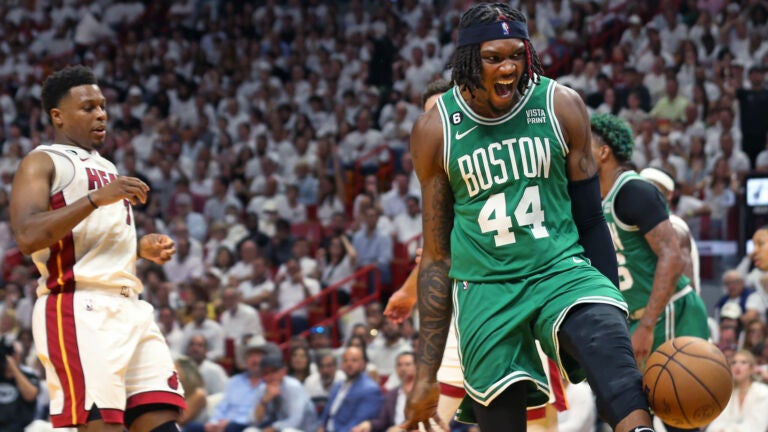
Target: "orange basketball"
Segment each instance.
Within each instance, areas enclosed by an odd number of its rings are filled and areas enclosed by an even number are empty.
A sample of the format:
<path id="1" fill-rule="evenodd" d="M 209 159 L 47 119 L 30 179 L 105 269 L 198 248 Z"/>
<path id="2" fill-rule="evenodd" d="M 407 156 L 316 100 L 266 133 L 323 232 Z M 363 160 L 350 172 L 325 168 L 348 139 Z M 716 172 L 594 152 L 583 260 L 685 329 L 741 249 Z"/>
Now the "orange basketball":
<path id="1" fill-rule="evenodd" d="M 731 371 L 725 356 L 716 346 L 701 338 L 687 336 L 675 338 L 666 342 L 649 356 L 643 378 L 643 387 L 654 414 L 671 426 L 688 429 L 704 426 L 717 417 L 727 405 L 733 388 Z"/>

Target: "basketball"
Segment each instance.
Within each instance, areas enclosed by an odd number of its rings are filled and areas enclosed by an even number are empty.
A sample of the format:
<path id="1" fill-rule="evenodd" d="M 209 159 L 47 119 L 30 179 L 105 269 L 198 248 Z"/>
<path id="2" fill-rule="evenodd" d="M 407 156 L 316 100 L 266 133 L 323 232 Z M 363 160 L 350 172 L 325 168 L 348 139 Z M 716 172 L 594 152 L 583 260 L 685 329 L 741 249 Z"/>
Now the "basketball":
<path id="1" fill-rule="evenodd" d="M 724 354 L 714 345 L 703 339 L 696 337 L 677 337 L 665 343 L 649 356 L 643 376 L 643 388 L 654 414 L 667 424 L 675 427 L 687 429 L 700 427 L 709 423 L 718 416 L 727 405 L 733 388 L 731 370 Z"/>

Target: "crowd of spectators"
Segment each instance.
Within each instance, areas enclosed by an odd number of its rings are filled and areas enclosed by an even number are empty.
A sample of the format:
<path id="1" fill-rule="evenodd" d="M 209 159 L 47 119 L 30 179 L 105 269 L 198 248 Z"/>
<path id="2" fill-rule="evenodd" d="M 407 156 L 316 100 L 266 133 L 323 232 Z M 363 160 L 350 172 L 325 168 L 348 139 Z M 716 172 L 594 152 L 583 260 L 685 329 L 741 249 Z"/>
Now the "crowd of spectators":
<path id="1" fill-rule="evenodd" d="M 70 63 L 93 67 L 108 102 L 110 132 L 100 152 L 116 163 L 121 173 L 142 178 L 152 187 L 149 202 L 133 209 L 138 233 L 165 232 L 175 238 L 178 254 L 164 267 L 139 262 L 145 298 L 157 308 L 157 320 L 176 356 L 188 399 L 200 400 L 182 420 L 223 432 L 222 420 L 266 425 L 266 413 L 284 420 L 285 410 L 267 403 L 257 423 L 252 411 L 257 399 L 237 397 L 248 377 L 277 374 L 257 393 L 260 397 L 281 386 L 300 392 L 286 374 L 304 385 L 318 419 L 331 419 L 344 410 L 342 402 L 325 407 L 334 384 L 365 372 L 386 389 L 409 389 L 408 356 L 417 342 L 412 321 L 396 327 L 381 318 L 381 304 L 375 302 L 341 317 L 336 327 L 313 326 L 310 310 L 294 306 L 370 264 L 377 268 L 381 287 L 392 289 L 415 254 L 421 230 L 420 191 L 408 149 L 410 128 L 421 111 L 421 92 L 435 77 L 447 77 L 459 17 L 469 2 L 462 0 L 339 1 L 303 0 L 274 1 L 181 0 L 169 2 L 102 0 L 11 0 L 0 3 L 0 252 L 3 257 L 0 333 L 5 341 L 17 343 L 22 364 L 37 369 L 29 327 L 37 282 L 34 268 L 17 252 L 8 227 L 8 196 L 14 171 L 22 157 L 39 144 L 50 143 L 53 131 L 40 105 L 41 84 L 48 73 Z M 672 211 L 687 220 L 696 239 L 734 239 L 734 213 L 747 173 L 768 170 L 766 143 L 768 96 L 765 79 L 768 56 L 768 1 L 699 0 L 655 2 L 560 0 L 512 0 L 527 15 L 532 42 L 550 76 L 581 93 L 591 113 L 613 113 L 627 120 L 637 136 L 632 162 L 639 168 L 654 166 L 670 172 L 678 182 Z M 724 273 L 725 298 L 712 314 L 718 341 L 725 350 L 751 349 L 758 368 L 768 363 L 766 331 L 767 280 L 751 276 L 748 266 Z M 310 338 L 292 338 L 281 364 L 270 350 L 269 316 L 289 309 L 292 334 L 311 329 Z M 350 431 L 385 430 L 403 418 L 383 419 L 376 416 L 353 422 Z M 353 282 L 343 283 L 335 296 L 340 306 L 354 298 Z M 402 404 L 398 393 L 371 401 L 380 405 Z M 747 279 L 747 291 L 732 290 L 731 278 Z M 212 408 L 218 397 L 237 402 Z M 335 346 L 331 333 L 342 338 L 343 348 Z M 304 422 L 303 406 L 293 406 Z M 35 417 L 45 420 L 43 406 Z"/>

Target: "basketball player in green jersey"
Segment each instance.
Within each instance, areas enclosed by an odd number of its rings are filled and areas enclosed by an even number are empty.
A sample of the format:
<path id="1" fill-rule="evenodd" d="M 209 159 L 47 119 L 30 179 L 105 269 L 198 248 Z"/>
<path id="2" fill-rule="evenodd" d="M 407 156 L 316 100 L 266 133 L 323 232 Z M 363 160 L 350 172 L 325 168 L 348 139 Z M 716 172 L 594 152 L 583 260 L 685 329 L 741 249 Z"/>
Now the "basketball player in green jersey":
<path id="1" fill-rule="evenodd" d="M 449 324 L 453 310 L 467 397 L 456 416 L 460 420 L 473 413 L 482 431 L 525 430 L 526 407 L 545 404 L 548 388 L 534 342 L 538 338 L 546 355 L 558 361 L 563 376 L 576 383 L 586 377 L 595 392 L 602 417 L 617 431 L 652 431 L 648 405 L 641 387 L 641 375 L 635 364 L 626 323 L 626 303 L 614 285 L 618 283 L 615 252 L 600 207 L 599 185 L 590 147 L 590 133 L 585 105 L 576 93 L 540 75 L 541 65 L 528 37 L 525 16 L 503 3 L 474 5 L 461 16 L 452 74 L 455 87 L 441 96 L 435 108 L 421 116 L 411 132 L 411 150 L 423 195 L 424 249 L 417 282 L 421 345 L 418 355 L 416 383 L 407 403 L 405 429 L 412 430 L 421 425 L 430 431 L 429 420 L 435 413 L 440 389 L 435 376 L 443 354 Z"/>
<path id="2" fill-rule="evenodd" d="M 625 163 L 631 158 L 634 141 L 628 124 L 612 114 L 594 115 L 591 120 L 592 148 L 599 172 L 603 211 L 611 232 L 619 266 L 619 287 L 629 306 L 632 344 L 638 365 L 642 368 L 649 354 L 667 340 L 679 336 L 696 336 L 705 339 L 709 337 L 706 306 L 690 284 L 689 278 L 684 275 L 685 260 L 678 236 L 670 220 L 666 199 L 655 185 L 634 171 L 626 168 Z M 667 425 L 669 432 L 682 430 Z"/>

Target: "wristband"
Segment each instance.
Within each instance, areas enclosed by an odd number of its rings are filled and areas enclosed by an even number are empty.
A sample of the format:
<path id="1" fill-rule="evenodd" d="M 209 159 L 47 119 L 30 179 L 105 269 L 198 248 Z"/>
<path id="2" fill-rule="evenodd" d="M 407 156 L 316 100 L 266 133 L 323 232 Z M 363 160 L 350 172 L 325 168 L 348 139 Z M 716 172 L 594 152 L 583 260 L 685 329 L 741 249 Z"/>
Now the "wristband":
<path id="1" fill-rule="evenodd" d="M 94 209 L 98 209 L 99 207 L 93 200 L 90 193 L 89 193 L 86 195 L 89 202 L 92 206 Z"/>

